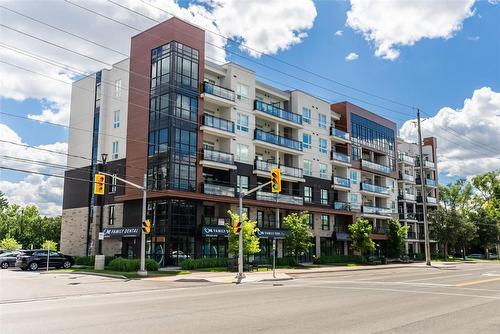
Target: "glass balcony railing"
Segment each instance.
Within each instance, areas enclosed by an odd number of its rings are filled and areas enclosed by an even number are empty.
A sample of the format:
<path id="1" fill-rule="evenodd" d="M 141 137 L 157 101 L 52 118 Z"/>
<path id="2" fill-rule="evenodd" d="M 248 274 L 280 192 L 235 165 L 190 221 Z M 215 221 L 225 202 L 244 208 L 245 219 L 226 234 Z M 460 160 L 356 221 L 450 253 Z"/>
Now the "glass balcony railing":
<path id="1" fill-rule="evenodd" d="M 336 137 L 347 140 L 351 139 L 350 138 L 349 133 L 346 132 L 338 129 L 332 126 L 331 128 L 330 126 L 330 135 Z"/>
<path id="2" fill-rule="evenodd" d="M 234 158 L 233 154 L 214 150 L 207 149 L 203 149 L 203 160 L 206 160 L 221 163 L 233 165 L 234 163 Z"/>
<path id="3" fill-rule="evenodd" d="M 392 209 L 390 208 L 378 207 L 364 204 L 362 207 L 362 212 L 365 213 L 369 214 L 386 215 L 391 215 L 392 213 Z"/>
<path id="4" fill-rule="evenodd" d="M 437 204 L 437 199 L 435 197 L 427 196 L 426 199 L 427 199 L 427 203 L 432 204 Z M 423 201 L 422 196 L 417 196 L 417 202 L 422 203 Z"/>
<path id="5" fill-rule="evenodd" d="M 431 161 L 427 160 L 424 160 L 424 162 L 423 167 L 428 168 L 434 169 L 435 167 L 435 163 Z M 420 162 L 417 158 L 416 163 L 416 164 L 419 168 L 420 165 Z"/>
<path id="6" fill-rule="evenodd" d="M 361 163 L 362 169 L 364 169 L 379 172 L 387 174 L 390 174 L 391 172 L 391 168 L 387 166 L 369 161 L 367 160 L 362 160 Z"/>
<path id="7" fill-rule="evenodd" d="M 303 174 L 303 170 L 300 168 L 291 167 L 287 166 L 279 166 L 279 167 L 281 171 L 282 175 L 292 176 L 293 177 L 302 178 Z M 255 169 L 258 170 L 269 172 L 273 169 L 278 167 L 277 163 L 268 162 L 261 160 L 255 160 Z"/>
<path id="8" fill-rule="evenodd" d="M 271 201 L 283 203 L 299 205 L 303 205 L 303 198 L 304 197 L 281 194 L 271 193 L 272 192 L 257 191 L 256 194 L 256 200 Z"/>
<path id="9" fill-rule="evenodd" d="M 212 95 L 228 100 L 234 102 L 235 100 L 235 92 L 231 90 L 208 82 L 204 82 L 203 85 L 203 92 Z"/>
<path id="10" fill-rule="evenodd" d="M 259 100 L 254 100 L 254 109 L 265 113 L 282 119 L 288 121 L 301 125 L 302 125 L 302 116 L 280 108 L 270 104 L 264 102 Z"/>
<path id="11" fill-rule="evenodd" d="M 335 185 L 346 187 L 350 188 L 350 179 L 342 177 L 336 176 L 334 176 L 333 179 L 334 186 Z"/>
<path id="12" fill-rule="evenodd" d="M 225 196 L 234 197 L 235 195 L 235 191 L 234 187 L 212 183 L 204 183 L 203 188 L 205 194 L 214 195 Z"/>
<path id="13" fill-rule="evenodd" d="M 398 199 L 402 200 L 415 201 L 416 201 L 416 196 L 415 194 L 405 193 L 401 193 L 403 194 L 399 194 Z"/>
<path id="14" fill-rule="evenodd" d="M 399 161 L 407 163 L 414 166 L 416 161 L 417 160 L 413 157 L 407 155 L 401 154 L 398 157 L 398 159 Z"/>
<path id="15" fill-rule="evenodd" d="M 332 150 L 331 153 L 331 160 L 334 160 L 346 163 L 350 163 L 350 158 L 349 156 L 342 153 L 338 152 Z"/>
<path id="16" fill-rule="evenodd" d="M 361 190 L 367 191 L 375 193 L 385 194 L 389 194 L 389 188 L 381 186 L 371 184 L 367 182 L 362 182 L 361 185 Z"/>
<path id="17" fill-rule="evenodd" d="M 293 139 L 287 138 L 271 133 L 263 131 L 259 129 L 255 129 L 254 135 L 254 139 L 263 141 L 272 144 L 292 149 L 299 151 L 302 151 L 302 143 L 298 141 Z"/>
<path id="18" fill-rule="evenodd" d="M 401 213 L 399 214 L 399 218 L 402 220 L 416 220 L 416 213 L 412 212 L 405 213 L 407 214 Z"/>
<path id="19" fill-rule="evenodd" d="M 411 175 L 404 173 L 399 173 L 399 177 L 402 181 L 403 180 L 410 182 L 415 182 L 415 177 L 412 175 Z"/>
<path id="20" fill-rule="evenodd" d="M 234 122 L 221 118 L 213 116 L 208 114 L 204 114 L 203 117 L 203 125 L 209 127 L 233 133 L 235 132 L 234 126 Z"/>
<path id="21" fill-rule="evenodd" d="M 425 184 L 428 185 L 432 186 L 436 186 L 436 181 L 432 179 L 425 179 Z"/>
<path id="22" fill-rule="evenodd" d="M 333 208 L 336 210 L 350 211 L 350 203 L 338 201 L 335 201 L 333 204 Z"/>
<path id="23" fill-rule="evenodd" d="M 386 234 L 387 230 L 386 227 L 381 226 L 377 226 L 372 228 L 372 233 L 375 234 Z"/>

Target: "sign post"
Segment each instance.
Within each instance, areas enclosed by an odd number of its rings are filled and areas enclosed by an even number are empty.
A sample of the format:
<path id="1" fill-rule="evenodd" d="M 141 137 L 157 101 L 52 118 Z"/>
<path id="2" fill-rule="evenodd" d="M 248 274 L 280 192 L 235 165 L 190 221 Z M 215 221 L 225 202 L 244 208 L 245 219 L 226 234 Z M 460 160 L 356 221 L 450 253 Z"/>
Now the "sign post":
<path id="1" fill-rule="evenodd" d="M 273 238 L 272 246 L 273 254 L 273 278 L 276 278 L 276 240 L 277 239 Z"/>

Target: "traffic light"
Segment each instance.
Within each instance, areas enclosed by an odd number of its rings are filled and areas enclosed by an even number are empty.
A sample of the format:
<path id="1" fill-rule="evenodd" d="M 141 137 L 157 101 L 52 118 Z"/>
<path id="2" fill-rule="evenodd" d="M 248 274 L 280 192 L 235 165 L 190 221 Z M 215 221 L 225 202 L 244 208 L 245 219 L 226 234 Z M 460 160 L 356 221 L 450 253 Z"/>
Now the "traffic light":
<path id="1" fill-rule="evenodd" d="M 239 219 L 233 221 L 233 232 L 238 235 L 241 230 L 241 223 Z"/>
<path id="2" fill-rule="evenodd" d="M 99 195 L 104 195 L 105 191 L 105 176 L 106 175 L 97 173 L 94 178 L 94 194 Z"/>
<path id="3" fill-rule="evenodd" d="M 150 232 L 151 223 L 150 220 L 145 220 L 142 224 L 142 229 L 145 234 L 149 234 Z"/>
<path id="4" fill-rule="evenodd" d="M 281 192 L 281 176 L 279 167 L 271 170 L 271 181 L 272 191 L 273 193 L 277 193 Z"/>

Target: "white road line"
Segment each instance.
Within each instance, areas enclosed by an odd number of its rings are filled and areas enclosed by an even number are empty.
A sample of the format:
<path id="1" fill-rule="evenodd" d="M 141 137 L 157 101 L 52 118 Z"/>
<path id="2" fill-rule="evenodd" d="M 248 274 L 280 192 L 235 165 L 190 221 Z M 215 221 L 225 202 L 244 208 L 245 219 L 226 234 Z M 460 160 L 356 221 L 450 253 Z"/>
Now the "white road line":
<path id="1" fill-rule="evenodd" d="M 420 278 L 411 280 L 407 280 L 404 282 L 415 282 L 427 280 L 431 280 L 445 278 L 453 278 L 457 277 L 470 276 L 475 275 L 470 273 L 469 274 L 453 275 L 442 276 L 434 277 Z"/>

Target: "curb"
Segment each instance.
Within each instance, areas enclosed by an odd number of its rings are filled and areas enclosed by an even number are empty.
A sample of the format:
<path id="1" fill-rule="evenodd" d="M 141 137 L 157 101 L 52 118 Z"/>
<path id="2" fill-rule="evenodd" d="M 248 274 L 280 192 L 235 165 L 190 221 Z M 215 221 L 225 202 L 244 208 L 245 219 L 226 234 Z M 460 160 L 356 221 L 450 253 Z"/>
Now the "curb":
<path id="1" fill-rule="evenodd" d="M 314 271 L 292 272 L 284 272 L 289 275 L 293 275 L 297 274 L 300 275 L 305 274 L 326 273 L 345 272 L 360 271 L 364 271 L 382 269 L 386 270 L 387 269 L 411 268 L 420 268 L 416 266 L 406 265 L 399 265 L 395 266 L 375 266 L 368 268 L 345 269 L 331 270 Z"/>
<path id="2" fill-rule="evenodd" d="M 84 272 L 75 271 L 75 272 L 50 272 L 44 271 L 46 272 L 40 272 L 40 274 L 70 274 L 68 275 L 74 274 L 83 275 L 98 276 L 110 278 L 120 279 L 127 280 L 131 280 L 125 276 L 121 275 L 109 274 L 104 273 Z"/>
<path id="3" fill-rule="evenodd" d="M 257 281 L 260 282 L 266 282 L 283 281 L 289 281 L 294 279 L 293 277 L 290 277 L 286 278 L 278 278 L 264 279 Z"/>

